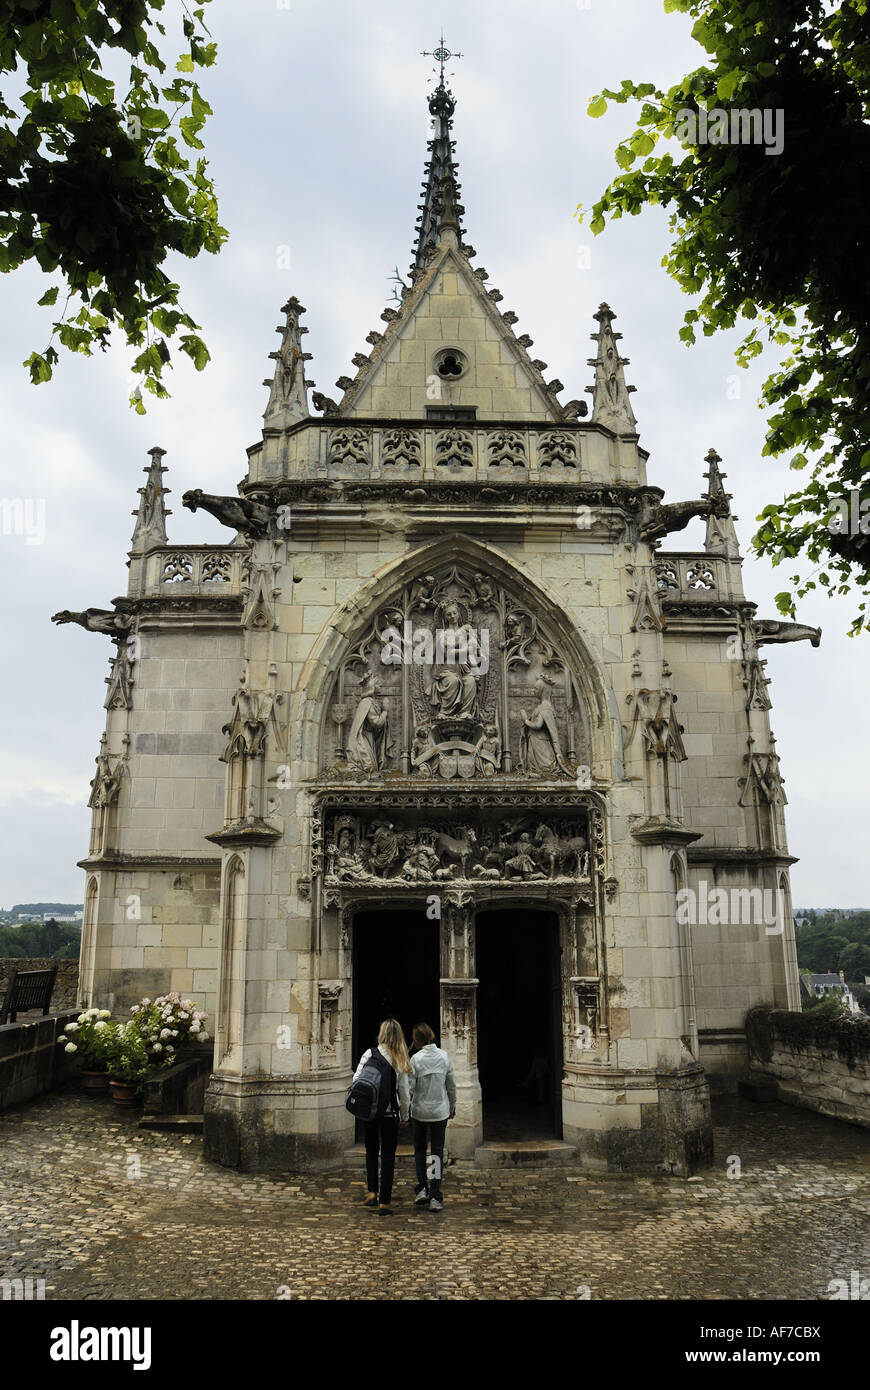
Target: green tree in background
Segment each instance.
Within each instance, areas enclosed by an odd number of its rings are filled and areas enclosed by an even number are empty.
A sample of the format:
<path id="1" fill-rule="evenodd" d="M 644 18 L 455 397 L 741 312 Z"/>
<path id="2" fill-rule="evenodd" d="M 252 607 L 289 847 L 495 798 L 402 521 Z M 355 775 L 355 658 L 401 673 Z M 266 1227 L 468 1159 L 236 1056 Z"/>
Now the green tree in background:
<path id="1" fill-rule="evenodd" d="M 158 19 L 167 0 L 0 0 L 0 270 L 8 272 L 33 261 L 53 280 L 39 304 L 61 307 L 47 346 L 26 359 L 33 383 L 48 382 L 58 361 L 58 346 L 90 355 L 95 344 L 105 351 L 115 328 L 139 351 L 133 365 L 140 379 L 130 401 L 143 414 L 142 388 L 158 396 L 169 395 L 162 377 L 171 360 L 169 341 L 174 339 L 200 371 L 210 356 L 196 324 L 179 302 L 180 288 L 162 268 L 170 250 L 192 259 L 203 250 L 217 253 L 227 234 L 219 224 L 215 193 L 199 137 L 210 109 L 196 82 L 196 70 L 214 63 L 217 45 L 208 41 L 203 19 L 205 0 L 191 11 L 183 0 L 173 0 L 186 44 L 171 76 L 158 47 L 167 29 Z M 103 61 L 125 73 L 122 84 L 104 74 Z"/>
<path id="2" fill-rule="evenodd" d="M 740 325 L 750 325 L 735 354 L 745 367 L 770 341 L 782 349 L 778 367 L 765 379 L 761 395 L 768 416 L 764 455 L 790 454 L 790 467 L 805 474 L 800 487 L 762 510 L 754 548 L 776 565 L 802 557 L 818 569 L 793 576 L 775 601 L 781 613 L 795 617 L 795 599 L 820 586 L 842 595 L 857 585 L 861 592 L 850 635 L 870 626 L 866 603 L 870 580 L 870 497 L 862 514 L 859 488 L 870 467 L 870 223 L 865 206 L 870 175 L 870 28 L 868 0 L 663 0 L 666 12 L 680 11 L 695 19 L 692 34 L 709 59 L 665 92 L 651 82 L 623 81 L 620 90 L 605 90 L 590 102 L 589 115 L 602 116 L 609 102 L 640 102 L 637 129 L 615 149 L 621 170 L 592 209 L 591 226 L 596 235 L 612 219 L 656 203 L 671 209 L 672 246 L 662 263 L 681 289 L 699 299 L 686 313 L 679 337 L 692 345 L 699 327 L 705 336 Z M 684 113 L 705 109 L 783 112 L 783 153 L 767 155 L 764 144 L 688 143 Z M 662 151 L 660 142 L 678 136 L 685 142 L 676 152 Z M 855 489 L 855 523 L 845 521 Z"/>

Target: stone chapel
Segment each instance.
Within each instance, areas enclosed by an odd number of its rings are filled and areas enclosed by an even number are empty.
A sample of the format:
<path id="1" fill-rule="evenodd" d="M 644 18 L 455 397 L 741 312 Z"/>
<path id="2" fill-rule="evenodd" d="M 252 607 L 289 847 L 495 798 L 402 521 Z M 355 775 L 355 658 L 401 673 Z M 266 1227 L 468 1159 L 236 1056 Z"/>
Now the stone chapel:
<path id="1" fill-rule="evenodd" d="M 152 449 L 133 531 L 127 592 L 106 609 L 54 615 L 113 639 L 105 724 L 93 787 L 80 976 L 82 1001 L 124 1013 L 138 998 L 177 989 L 208 1010 L 216 1047 L 204 1114 L 206 1154 L 229 1167 L 291 1171 L 342 1162 L 355 1134 L 343 1101 L 355 1063 L 385 1017 L 430 1022 L 455 1063 L 459 1101 L 447 1148 L 456 1158 L 494 1163 L 518 1144 L 597 1169 L 692 1172 L 712 1159 L 710 1089 L 732 1089 L 745 1063 L 744 1013 L 758 1002 L 800 1008 L 780 770 L 762 645 L 819 636 L 817 629 L 759 617 L 743 591 L 739 548 L 718 455 L 710 450 L 699 498 L 671 503 L 648 477 L 612 310 L 604 303 L 593 316 L 591 409 L 548 375 L 466 238 L 453 139 L 454 98 L 442 75 L 429 100 L 432 130 L 411 273 L 331 397 L 310 390 L 300 301 L 286 303 L 262 431 L 235 497 L 185 492 L 183 506 L 208 510 L 229 528 L 225 544 L 169 545 L 162 449 Z M 692 517 L 707 518 L 703 550 L 669 548 Z M 755 906 L 765 890 L 781 904 L 778 922 L 720 904 Z"/>

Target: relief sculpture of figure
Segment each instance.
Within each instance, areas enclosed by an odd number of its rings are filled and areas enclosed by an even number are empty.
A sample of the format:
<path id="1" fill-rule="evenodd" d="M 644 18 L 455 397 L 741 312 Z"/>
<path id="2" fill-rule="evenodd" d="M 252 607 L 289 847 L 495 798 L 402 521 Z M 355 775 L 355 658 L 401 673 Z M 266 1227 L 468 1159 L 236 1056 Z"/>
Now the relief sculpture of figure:
<path id="1" fill-rule="evenodd" d="M 475 769 L 478 774 L 487 777 L 492 777 L 499 771 L 501 763 L 501 742 L 496 725 L 487 725 L 475 748 Z"/>
<path id="2" fill-rule="evenodd" d="M 524 726 L 520 741 L 520 764 L 523 772 L 554 773 L 558 767 L 564 774 L 571 775 L 562 755 L 555 711 L 547 690 L 554 684 L 547 676 L 542 675 L 536 683 L 534 689 L 538 702 L 530 717 L 523 708 L 520 712 Z"/>
<path id="3" fill-rule="evenodd" d="M 513 847 L 515 855 L 506 859 L 504 866 L 510 877 L 520 877 L 525 880 L 540 880 L 545 878 L 533 856 L 534 846 L 530 835 L 526 832 L 522 834 Z"/>
<path id="4" fill-rule="evenodd" d="M 378 692 L 373 675 L 368 674 L 359 686 L 360 697 L 349 732 L 347 751 L 348 762 L 367 770 L 381 771 L 393 752 L 389 734 L 389 717 L 386 711 L 380 708 L 376 699 Z"/>
<path id="5" fill-rule="evenodd" d="M 392 822 L 379 820 L 371 823 L 370 836 L 366 843 L 366 856 L 369 869 L 381 877 L 389 876 L 387 871 L 395 864 L 400 854 L 400 838 Z"/>
<path id="6" fill-rule="evenodd" d="M 430 729 L 426 726 L 417 726 L 411 749 L 411 766 L 423 775 L 429 777 L 433 777 L 435 769 L 432 760 L 438 751 Z"/>
<path id="7" fill-rule="evenodd" d="M 473 718 L 476 712 L 477 696 L 477 682 L 479 678 L 468 664 L 462 663 L 453 668 L 442 668 L 434 678 L 428 692 L 429 703 L 438 717 L 457 718 Z"/>
<path id="8" fill-rule="evenodd" d="M 473 718 L 477 711 L 478 681 L 483 673 L 468 661 L 468 656 L 479 655 L 476 635 L 468 624 L 463 624 L 459 608 L 449 601 L 442 610 L 445 627 L 443 637 L 445 648 L 460 660 L 438 670 L 427 693 L 429 702 L 439 717 L 458 718 Z"/>

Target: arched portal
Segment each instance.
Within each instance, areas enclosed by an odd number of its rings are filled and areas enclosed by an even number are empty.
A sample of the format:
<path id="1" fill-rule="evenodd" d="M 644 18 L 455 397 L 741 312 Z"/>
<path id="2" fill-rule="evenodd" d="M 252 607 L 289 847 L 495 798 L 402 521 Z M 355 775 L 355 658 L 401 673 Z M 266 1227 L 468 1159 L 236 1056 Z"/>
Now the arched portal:
<path id="1" fill-rule="evenodd" d="M 520 1140 L 530 1128 L 549 1140 L 561 1134 L 563 1059 L 577 1066 L 605 1064 L 608 1031 L 603 934 L 607 786 L 621 771 L 621 728 L 612 696 L 583 636 L 554 601 L 494 548 L 452 535 L 384 569 L 335 614 L 303 673 L 307 692 L 295 716 L 303 768 L 310 767 L 312 943 L 323 958 L 340 962 L 340 1032 L 353 1040 L 356 1062 L 384 1008 L 401 1018 L 438 1000 L 439 1019 L 428 1018 L 455 1062 L 459 1098 L 452 1142 L 467 1157 L 483 1142 L 488 1121 L 495 1140 Z M 501 1027 L 527 1028 L 523 1056 L 502 1068 L 496 1038 Z M 513 1020 L 498 1016 L 498 992 L 508 992 Z M 523 994 L 523 982 L 534 981 L 534 1010 Z M 511 945 L 510 962 L 499 956 L 499 935 Z M 478 1042 L 485 1044 L 484 1075 L 478 1071 Z M 435 924 L 440 959 L 430 958 Z"/>

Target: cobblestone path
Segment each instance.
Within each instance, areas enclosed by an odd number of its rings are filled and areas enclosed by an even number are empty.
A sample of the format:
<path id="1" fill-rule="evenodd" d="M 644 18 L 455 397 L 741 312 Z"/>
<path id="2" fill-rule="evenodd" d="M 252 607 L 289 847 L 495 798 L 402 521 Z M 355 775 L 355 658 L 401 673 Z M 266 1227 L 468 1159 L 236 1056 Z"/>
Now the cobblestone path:
<path id="1" fill-rule="evenodd" d="M 137 1116 L 66 1090 L 0 1115 L 0 1276 L 45 1278 L 47 1299 L 321 1299 L 372 1298 L 389 1288 L 410 1299 L 577 1299 L 585 1285 L 592 1299 L 826 1299 L 833 1278 L 870 1277 L 870 1132 L 786 1106 L 724 1100 L 714 1107 L 716 1163 L 700 1181 L 666 1177 L 602 1177 L 574 1169 L 485 1171 L 455 1164 L 445 1173 L 445 1210 L 439 1215 L 412 1207 L 412 1166 L 400 1161 L 392 1219 L 364 1211 L 362 1167 L 315 1176 L 247 1176 L 204 1162 L 201 1137 L 137 1130 Z M 740 1157 L 742 1177 L 727 1177 L 728 1156 Z"/>

